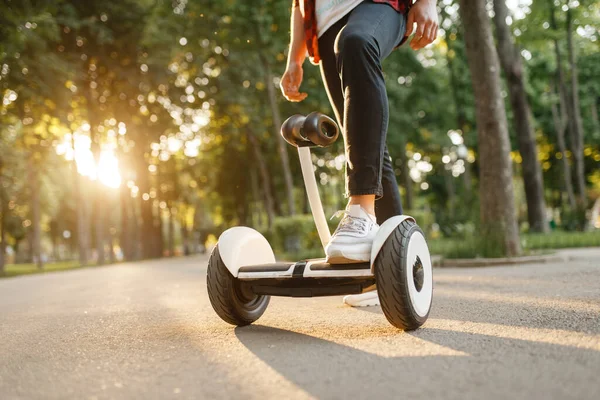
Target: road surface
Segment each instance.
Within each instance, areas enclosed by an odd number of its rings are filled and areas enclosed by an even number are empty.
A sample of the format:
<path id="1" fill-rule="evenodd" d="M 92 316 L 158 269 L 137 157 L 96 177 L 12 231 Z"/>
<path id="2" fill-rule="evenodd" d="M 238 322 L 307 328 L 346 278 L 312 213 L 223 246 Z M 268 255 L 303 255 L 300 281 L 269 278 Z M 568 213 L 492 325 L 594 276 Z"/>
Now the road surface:
<path id="1" fill-rule="evenodd" d="M 253 326 L 237 329 L 222 322 L 212 310 L 205 289 L 206 258 L 196 257 L 146 262 L 0 280 L 0 399 L 300 399 L 311 398 L 334 399 L 361 398 L 394 399 L 600 399 L 600 253 L 592 251 L 569 263 L 461 269 L 435 269 L 434 307 L 425 328 L 409 333 L 400 332 L 387 323 L 379 308 L 354 309 L 341 304 L 341 297 L 306 299 L 274 298 L 264 316 Z"/>

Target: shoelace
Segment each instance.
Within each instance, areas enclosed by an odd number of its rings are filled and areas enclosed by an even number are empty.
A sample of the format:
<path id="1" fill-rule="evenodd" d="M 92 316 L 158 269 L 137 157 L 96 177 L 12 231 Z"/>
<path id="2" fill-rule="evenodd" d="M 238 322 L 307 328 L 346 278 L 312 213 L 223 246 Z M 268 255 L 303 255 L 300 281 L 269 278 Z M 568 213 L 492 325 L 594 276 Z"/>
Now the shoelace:
<path id="1" fill-rule="evenodd" d="M 350 215 L 348 210 L 338 210 L 331 218 L 331 219 L 339 217 L 343 215 L 344 216 L 337 228 L 335 233 L 340 232 L 354 232 L 357 230 L 364 231 L 368 229 L 366 220 L 362 218 L 354 217 Z"/>

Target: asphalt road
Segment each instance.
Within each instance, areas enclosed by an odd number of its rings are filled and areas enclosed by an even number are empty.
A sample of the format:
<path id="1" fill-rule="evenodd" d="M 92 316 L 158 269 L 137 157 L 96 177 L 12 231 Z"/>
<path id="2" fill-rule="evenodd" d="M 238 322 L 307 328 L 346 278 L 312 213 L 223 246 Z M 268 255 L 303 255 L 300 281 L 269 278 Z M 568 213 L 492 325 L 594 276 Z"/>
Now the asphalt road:
<path id="1" fill-rule="evenodd" d="M 409 333 L 400 332 L 387 323 L 379 308 L 355 309 L 341 305 L 341 297 L 310 299 L 274 298 L 264 316 L 253 326 L 237 329 L 222 322 L 211 309 L 205 287 L 206 259 L 200 257 L 138 263 L 0 280 L 0 399 L 222 399 L 305 398 L 342 399 L 351 398 L 436 399 L 600 399 L 600 252 L 591 252 L 570 263 L 465 269 L 436 269 L 435 274 L 434 308 L 423 329 Z"/>

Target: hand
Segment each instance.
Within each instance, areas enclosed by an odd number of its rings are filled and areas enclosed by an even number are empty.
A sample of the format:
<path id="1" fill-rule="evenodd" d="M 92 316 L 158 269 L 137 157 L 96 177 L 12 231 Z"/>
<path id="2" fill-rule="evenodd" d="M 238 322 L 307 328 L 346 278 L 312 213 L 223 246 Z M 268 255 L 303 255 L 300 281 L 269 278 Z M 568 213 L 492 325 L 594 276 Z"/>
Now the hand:
<path id="1" fill-rule="evenodd" d="M 410 47 L 414 50 L 420 49 L 430 44 L 436 39 L 438 31 L 438 16 L 436 6 L 436 0 L 419 0 L 410 8 L 407 19 L 407 30 L 405 36 L 409 36 L 413 33 L 414 27 L 414 23 L 417 23 L 417 28 L 414 36 L 410 43 Z"/>
<path id="2" fill-rule="evenodd" d="M 303 100 L 307 97 L 307 93 L 299 92 L 299 88 L 302 82 L 303 76 L 303 69 L 301 64 L 295 63 L 289 63 L 281 79 L 280 84 L 281 89 L 284 96 L 288 101 L 295 102 L 299 102 Z"/>

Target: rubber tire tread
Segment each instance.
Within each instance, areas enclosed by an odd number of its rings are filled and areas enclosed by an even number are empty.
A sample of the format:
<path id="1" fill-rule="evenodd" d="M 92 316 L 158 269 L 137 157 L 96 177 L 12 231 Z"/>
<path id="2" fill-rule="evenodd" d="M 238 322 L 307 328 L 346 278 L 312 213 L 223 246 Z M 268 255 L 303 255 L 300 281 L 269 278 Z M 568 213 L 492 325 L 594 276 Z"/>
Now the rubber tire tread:
<path id="1" fill-rule="evenodd" d="M 423 233 L 417 224 L 411 220 L 405 220 L 398 226 L 388 238 L 377 255 L 374 266 L 378 293 L 383 313 L 392 325 L 403 330 L 413 330 L 418 328 L 428 319 L 429 309 L 425 316 L 421 317 L 415 312 L 410 298 L 406 272 L 407 264 L 407 257 L 408 245 L 411 235 L 417 231 Z"/>
<path id="2" fill-rule="evenodd" d="M 244 326 L 252 323 L 262 316 L 270 301 L 270 296 L 258 296 L 262 300 L 254 311 L 252 315 L 246 313 L 239 309 L 240 303 L 234 291 L 234 278 L 226 267 L 220 256 L 217 244 L 213 250 L 210 257 L 207 272 L 207 290 L 211 304 L 217 315 L 227 323 L 238 326 Z"/>

